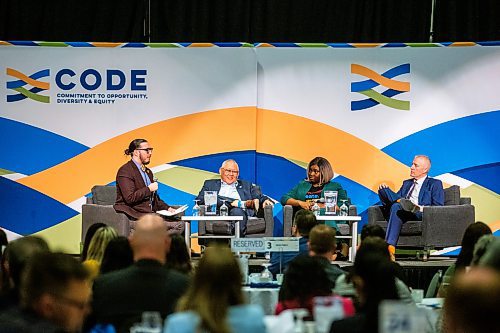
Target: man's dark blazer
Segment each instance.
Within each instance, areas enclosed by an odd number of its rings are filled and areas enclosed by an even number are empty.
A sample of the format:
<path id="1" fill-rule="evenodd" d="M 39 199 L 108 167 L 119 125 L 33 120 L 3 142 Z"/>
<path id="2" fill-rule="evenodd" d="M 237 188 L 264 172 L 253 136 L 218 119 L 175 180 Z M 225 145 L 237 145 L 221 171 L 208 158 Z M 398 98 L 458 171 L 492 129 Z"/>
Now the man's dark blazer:
<path id="1" fill-rule="evenodd" d="M 146 214 L 170 208 L 168 204 L 161 200 L 157 192 L 152 193 L 146 185 L 141 173 L 134 162 L 131 160 L 126 163 L 118 170 L 116 178 L 117 197 L 114 207 L 117 212 L 122 212 L 129 216 L 137 219 Z M 153 182 L 153 172 L 148 168 L 146 168 L 146 172 L 151 182 Z M 150 202 L 151 195 L 153 198 L 153 206 L 151 209 Z"/>
<path id="2" fill-rule="evenodd" d="M 236 187 L 242 201 L 253 199 L 259 199 L 260 207 L 262 207 L 264 201 L 270 199 L 266 196 L 262 195 L 260 188 L 254 184 L 247 181 L 238 179 L 237 181 L 238 183 Z M 200 204 L 204 204 L 204 191 L 215 191 L 219 192 L 221 185 L 221 179 L 212 179 L 210 180 L 206 180 L 196 199 L 199 200 Z M 255 214 L 253 209 L 247 209 L 247 216 L 254 216 Z M 219 208 L 222 204 L 222 199 L 226 199 L 218 196 L 218 201 L 217 205 Z M 227 201 L 228 208 L 231 201 Z"/>
<path id="3" fill-rule="evenodd" d="M 166 267 L 156 260 L 142 259 L 127 268 L 101 275 L 95 281 L 93 285 L 93 296 L 92 313 L 89 319 L 91 326 L 96 323 L 110 323 L 114 325 L 118 332 L 127 330 L 133 323 L 141 321 L 141 314 L 145 311 L 156 311 L 160 313 L 163 319 L 168 315 L 174 312 L 178 299 L 186 291 L 188 284 L 188 278 L 184 275 Z"/>
<path id="4" fill-rule="evenodd" d="M 421 206 L 440 206 L 444 205 L 444 192 L 442 183 L 440 180 L 428 177 L 424 181 L 421 188 L 419 193 L 418 204 Z M 404 181 L 401 187 L 397 193 L 401 198 L 405 198 L 413 185 L 414 179 L 409 179 Z"/>

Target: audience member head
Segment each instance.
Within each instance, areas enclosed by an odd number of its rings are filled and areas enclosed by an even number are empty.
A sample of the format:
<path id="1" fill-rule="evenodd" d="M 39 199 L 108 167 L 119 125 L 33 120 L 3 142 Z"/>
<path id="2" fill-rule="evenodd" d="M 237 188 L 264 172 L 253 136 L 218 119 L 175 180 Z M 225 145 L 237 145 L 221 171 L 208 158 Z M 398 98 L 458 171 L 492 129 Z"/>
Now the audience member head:
<path id="1" fill-rule="evenodd" d="M 219 245 L 207 248 L 200 260 L 194 274 L 192 282 L 185 296 L 180 299 L 178 308 L 182 311 L 189 310 L 197 312 L 201 319 L 201 331 L 227 333 L 231 332 L 226 322 L 227 309 L 231 306 L 243 304 L 244 300 L 241 288 L 241 281 L 242 279 L 239 264 L 230 249 Z"/>
<path id="2" fill-rule="evenodd" d="M 484 266 L 489 267 L 496 270 L 498 272 L 500 272 L 500 239 L 496 237 L 495 238 L 491 243 L 491 244 L 488 248 L 485 253 L 480 260 L 479 263 L 480 266 Z"/>
<path id="3" fill-rule="evenodd" d="M 130 243 L 134 256 L 134 261 L 142 259 L 153 259 L 165 264 L 167 252 L 169 251 L 171 239 L 165 226 L 163 218 L 161 216 L 154 214 L 147 214 L 137 220 L 134 233 L 129 238 Z"/>
<path id="4" fill-rule="evenodd" d="M 42 252 L 50 252 L 48 245 L 45 240 L 37 236 L 26 236 L 16 239 L 9 243 L 6 255 L 6 265 L 7 273 L 10 279 L 11 287 L 15 289 L 19 288 L 22 272 L 24 271 L 26 264 L 31 257 L 37 253 Z"/>
<path id="5" fill-rule="evenodd" d="M 299 255 L 291 261 L 285 273 L 282 285 L 279 292 L 279 301 L 296 300 L 300 305 L 300 307 L 309 308 L 313 297 L 318 296 L 329 296 L 332 292 L 332 283 L 324 269 L 323 265 L 317 260 L 315 258 L 303 255 Z"/>
<path id="6" fill-rule="evenodd" d="M 358 300 L 362 310 L 366 313 L 366 318 L 365 327 L 366 331 L 370 331 L 370 327 L 374 333 L 378 331 L 373 328 L 378 328 L 378 307 L 381 301 L 388 299 L 399 299 L 396 284 L 396 269 L 394 264 L 390 259 L 390 255 L 387 249 L 387 246 L 383 240 L 377 237 L 367 237 L 360 247 L 357 253 L 351 274 L 351 278 L 356 289 Z"/>
<path id="7" fill-rule="evenodd" d="M 133 262 L 133 255 L 128 238 L 123 236 L 119 236 L 115 238 L 110 240 L 104 252 L 100 268 L 100 273 L 102 274 L 121 269 L 130 266 Z"/>
<path id="8" fill-rule="evenodd" d="M 364 225 L 361 231 L 361 235 L 360 236 L 361 242 L 365 240 L 368 237 L 377 237 L 382 239 L 386 239 L 385 238 L 386 233 L 382 227 L 376 224 L 367 224 L 365 225 Z"/>
<path id="9" fill-rule="evenodd" d="M 465 332 L 470 333 L 498 332 L 498 312 L 500 308 L 500 276 L 499 272 L 489 268 L 483 267 L 474 267 L 468 273 L 458 273 L 453 282 L 448 289 L 443 310 L 443 331 L 447 333 L 461 333 Z"/>
<path id="10" fill-rule="evenodd" d="M 333 168 L 327 159 L 322 157 L 316 157 L 309 162 L 308 167 L 306 171 L 306 179 L 308 179 L 310 183 L 315 184 L 321 185 L 329 182 L 334 176 Z"/>
<path id="11" fill-rule="evenodd" d="M 182 273 L 187 274 L 191 273 L 192 269 L 191 260 L 185 240 L 181 235 L 175 234 L 171 236 L 171 243 L 170 250 L 167 255 L 166 262 L 166 266 L 170 268 L 178 271 Z"/>
<path id="12" fill-rule="evenodd" d="M 90 225 L 85 236 L 82 251 L 81 257 L 81 261 L 83 261 L 87 260 L 88 249 L 91 241 L 97 230 L 101 228 L 106 226 L 106 224 L 102 223 L 96 223 L 91 225 Z"/>
<path id="13" fill-rule="evenodd" d="M 221 178 L 224 182 L 228 184 L 232 184 L 236 181 L 237 181 L 239 173 L 239 167 L 236 161 L 232 159 L 228 159 L 223 162 L 219 171 L 220 171 Z"/>
<path id="14" fill-rule="evenodd" d="M 293 224 L 292 229 L 292 235 L 297 236 L 308 237 L 311 230 L 317 223 L 316 217 L 313 212 L 306 210 L 299 210 L 295 215 Z"/>
<path id="15" fill-rule="evenodd" d="M 461 245 L 461 250 L 457 258 L 456 263 L 456 269 L 464 269 L 471 264 L 473 256 L 474 248 L 477 242 L 481 236 L 485 235 L 492 234 L 491 229 L 485 224 L 481 222 L 477 222 L 468 226 L 464 233 Z"/>
<path id="16" fill-rule="evenodd" d="M 488 249 L 490 245 L 494 242 L 496 236 L 492 235 L 484 235 L 479 238 L 479 239 L 474 247 L 473 256 L 471 263 L 471 266 L 477 266 L 479 263 L 481 259 Z"/>
<path id="17" fill-rule="evenodd" d="M 85 317 L 88 313 L 91 294 L 88 271 L 84 268 L 82 264 L 70 256 L 62 253 L 40 252 L 31 257 L 23 274 L 21 285 L 21 301 L 22 307 L 33 311 L 39 316 L 52 322 L 67 332 L 79 332 Z"/>
<path id="18" fill-rule="evenodd" d="M 116 231 L 113 227 L 107 226 L 103 226 L 97 230 L 92 238 L 88 249 L 87 256 L 87 260 L 94 260 L 99 263 L 101 263 L 105 249 L 110 241 L 118 236 Z"/>
<path id="19" fill-rule="evenodd" d="M 336 247 L 336 230 L 324 224 L 320 224 L 313 227 L 309 234 L 309 247 L 310 255 L 312 256 L 316 255 L 323 256 L 330 260 L 333 255 L 334 255 Z"/>
<path id="20" fill-rule="evenodd" d="M 375 252 L 385 256 L 390 259 L 390 255 L 389 250 L 388 250 L 386 241 L 384 239 L 377 236 L 367 236 L 363 241 L 360 245 L 360 246 L 356 255 L 356 258 L 359 253 L 360 250 L 362 252 L 360 253 L 369 252 Z"/>

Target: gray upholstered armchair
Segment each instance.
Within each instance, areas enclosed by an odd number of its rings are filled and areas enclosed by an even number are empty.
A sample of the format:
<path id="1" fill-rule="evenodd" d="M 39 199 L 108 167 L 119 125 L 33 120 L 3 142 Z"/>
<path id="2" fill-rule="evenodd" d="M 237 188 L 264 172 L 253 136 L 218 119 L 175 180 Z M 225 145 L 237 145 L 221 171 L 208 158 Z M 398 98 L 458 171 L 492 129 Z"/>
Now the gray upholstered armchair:
<path id="1" fill-rule="evenodd" d="M 116 212 L 113 206 L 116 200 L 116 186 L 95 185 L 91 190 L 92 196 L 87 198 L 87 203 L 82 206 L 82 241 L 84 240 L 88 229 L 92 224 L 101 222 L 113 227 L 120 236 L 129 236 L 131 228 L 129 219 L 126 214 Z"/>
<path id="2" fill-rule="evenodd" d="M 248 217 L 246 237 L 258 238 L 261 237 L 273 237 L 274 227 L 273 206 L 268 206 L 263 208 L 263 217 Z M 231 231 L 232 228 L 228 227 L 230 222 L 224 221 L 198 221 L 198 236 L 219 235 L 228 235 Z M 205 210 L 205 205 L 200 205 L 202 215 Z"/>
<path id="3" fill-rule="evenodd" d="M 87 203 L 82 206 L 82 243 L 90 226 L 95 223 L 104 223 L 114 228 L 119 235 L 128 237 L 135 228 L 136 221 L 129 219 L 127 215 L 123 213 L 116 212 L 113 206 L 116 200 L 116 186 L 102 185 L 96 185 L 91 189 L 92 197 L 87 198 Z M 178 206 L 172 204 L 172 207 L 177 208 Z M 165 221 L 166 225 L 171 222 Z"/>
<path id="4" fill-rule="evenodd" d="M 475 211 L 470 198 L 460 198 L 460 188 L 455 185 L 448 188 L 444 189 L 445 198 L 445 202 L 444 206 L 432 206 L 424 207 L 422 221 L 408 221 L 403 224 L 397 246 L 402 247 L 423 248 L 426 250 L 433 248 L 441 248 L 460 245 L 465 229 L 471 224 L 475 222 Z M 372 206 L 368 208 L 368 223 L 377 224 L 387 230 L 387 222 L 384 217 L 380 206 Z"/>
<path id="5" fill-rule="evenodd" d="M 283 237 L 290 237 L 292 236 L 291 232 L 293 219 L 293 206 L 289 205 L 285 205 L 283 208 Z M 350 235 L 352 228 L 352 221 L 347 223 L 339 223 L 337 224 L 339 231 L 342 236 L 346 236 Z M 356 205 L 350 204 L 350 199 L 348 201 L 349 205 L 349 209 L 348 216 L 357 216 L 357 209 Z"/>

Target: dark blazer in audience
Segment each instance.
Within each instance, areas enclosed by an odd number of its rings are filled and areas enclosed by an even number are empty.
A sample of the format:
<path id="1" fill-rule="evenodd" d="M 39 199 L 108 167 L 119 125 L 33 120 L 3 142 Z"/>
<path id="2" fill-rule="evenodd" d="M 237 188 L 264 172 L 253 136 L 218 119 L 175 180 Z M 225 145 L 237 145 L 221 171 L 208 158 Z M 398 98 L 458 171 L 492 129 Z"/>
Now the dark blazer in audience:
<path id="1" fill-rule="evenodd" d="M 187 288 L 188 280 L 186 276 L 163 266 L 160 262 L 148 259 L 141 259 L 128 268 L 102 275 L 95 280 L 93 288 L 93 323 L 110 323 L 114 325 L 118 332 L 128 332 L 129 327 L 141 320 L 142 311 L 158 311 L 163 318 L 174 312 L 178 300 Z"/>

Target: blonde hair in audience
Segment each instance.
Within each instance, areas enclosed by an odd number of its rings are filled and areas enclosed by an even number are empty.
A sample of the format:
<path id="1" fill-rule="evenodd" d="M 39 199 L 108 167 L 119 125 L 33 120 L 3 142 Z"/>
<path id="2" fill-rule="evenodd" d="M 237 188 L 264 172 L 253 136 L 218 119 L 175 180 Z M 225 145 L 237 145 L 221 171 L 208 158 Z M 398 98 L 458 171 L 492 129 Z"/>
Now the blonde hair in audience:
<path id="1" fill-rule="evenodd" d="M 200 316 L 201 320 L 200 328 L 209 332 L 226 333 L 230 333 L 230 329 L 226 321 L 227 313 L 230 306 L 238 305 L 245 303 L 241 289 L 241 274 L 238 262 L 229 248 L 220 246 L 208 247 L 201 259 L 195 272 L 192 283 L 184 297 L 180 299 L 178 307 L 180 311 L 193 310 Z"/>
<path id="2" fill-rule="evenodd" d="M 105 250 L 110 240 L 118 237 L 117 233 L 115 229 L 109 226 L 105 226 L 98 229 L 92 238 L 89 247 L 87 255 L 87 260 L 93 259 L 99 263 L 101 263 Z"/>

